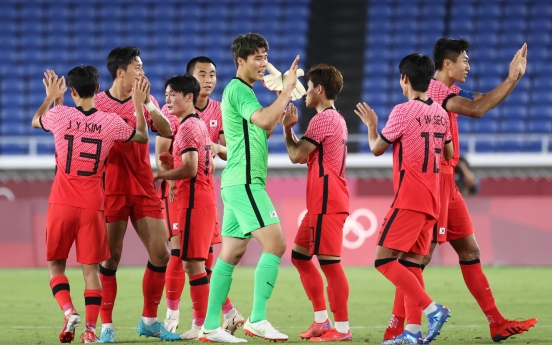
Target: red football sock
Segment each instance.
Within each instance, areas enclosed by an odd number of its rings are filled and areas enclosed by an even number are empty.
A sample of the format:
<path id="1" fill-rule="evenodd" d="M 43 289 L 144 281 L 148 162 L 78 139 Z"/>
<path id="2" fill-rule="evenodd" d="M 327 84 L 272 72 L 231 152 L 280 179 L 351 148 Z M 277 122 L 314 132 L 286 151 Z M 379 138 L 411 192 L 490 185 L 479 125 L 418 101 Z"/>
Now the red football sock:
<path id="1" fill-rule="evenodd" d="M 100 309 L 100 316 L 103 324 L 112 323 L 112 315 L 117 292 L 116 270 L 107 269 L 101 265 L 99 266 L 100 276 L 100 280 L 102 287 L 102 303 Z"/>
<path id="2" fill-rule="evenodd" d="M 172 249 L 170 259 L 167 268 L 165 276 L 166 284 L 166 300 L 168 308 L 172 310 L 178 310 L 179 304 L 184 286 L 185 282 L 185 275 L 183 267 L 182 259 L 180 257 L 180 249 Z"/>
<path id="3" fill-rule="evenodd" d="M 427 294 L 414 274 L 405 267 L 398 263 L 396 259 L 392 258 L 382 259 L 375 260 L 375 268 L 396 286 L 399 290 L 403 292 L 405 296 L 405 300 L 406 302 L 410 297 L 414 303 L 419 307 L 423 309 L 427 308 L 433 301 Z"/>
<path id="4" fill-rule="evenodd" d="M 292 264 L 295 266 L 299 273 L 301 281 L 307 295 L 313 306 L 314 312 L 326 310 L 326 303 L 324 295 L 324 283 L 321 275 L 318 269 L 312 261 L 312 257 L 304 255 L 294 251 L 292 251 Z"/>
<path id="5" fill-rule="evenodd" d="M 162 297 L 165 281 L 165 277 L 166 267 L 156 267 L 148 261 L 147 267 L 143 279 L 142 288 L 144 299 L 144 303 L 142 316 L 152 318 L 157 317 L 158 306 Z"/>
<path id="6" fill-rule="evenodd" d="M 190 293 L 192 302 L 194 318 L 194 322 L 196 326 L 202 326 L 204 322 L 207 310 L 208 301 L 209 295 L 209 281 L 207 277 L 207 273 L 204 272 L 199 274 L 189 277 Z"/>
<path id="7" fill-rule="evenodd" d="M 396 316 L 396 317 L 400 319 L 401 318 L 403 319 L 403 323 L 406 317 L 406 313 L 405 306 L 404 295 L 398 290 L 400 289 L 396 289 L 395 293 L 395 297 L 393 307 L 392 314 Z"/>
<path id="8" fill-rule="evenodd" d="M 211 271 L 213 267 L 214 257 L 212 244 L 209 249 L 209 251 L 207 259 L 205 262 L 205 267 L 209 269 L 209 277 L 210 275 L 210 271 Z"/>
<path id="9" fill-rule="evenodd" d="M 328 282 L 328 297 L 330 305 L 330 309 L 334 314 L 334 321 L 337 322 L 348 321 L 348 308 L 349 286 L 346 276 L 341 265 L 340 260 L 319 260 L 320 266 Z"/>
<path id="10" fill-rule="evenodd" d="M 488 280 L 484 273 L 479 259 L 471 261 L 460 261 L 460 266 L 465 283 L 471 293 L 476 300 L 482 310 L 485 314 L 490 323 L 496 322 L 500 324 L 504 321 L 504 317 L 500 313 L 497 308 L 495 302 Z"/>
<path id="11" fill-rule="evenodd" d="M 411 299 L 406 299 L 405 307 L 406 311 L 406 316 L 407 324 L 417 325 L 421 325 L 422 317 L 423 310 L 417 305 Z M 422 270 L 419 264 L 418 264 L 404 260 L 398 260 L 398 262 L 409 270 L 416 277 L 420 284 L 425 291 L 425 286 L 422 273 Z"/>
<path id="12" fill-rule="evenodd" d="M 85 299 L 86 315 L 86 327 L 92 328 L 96 328 L 96 325 L 101 304 L 102 296 L 102 290 L 100 289 L 97 290 L 85 289 L 84 294 Z"/>
<path id="13" fill-rule="evenodd" d="M 50 286 L 52 290 L 53 295 L 61 309 L 65 312 L 69 310 L 74 308 L 70 294 L 70 288 L 68 280 L 66 276 L 62 274 L 54 277 L 50 281 Z"/>

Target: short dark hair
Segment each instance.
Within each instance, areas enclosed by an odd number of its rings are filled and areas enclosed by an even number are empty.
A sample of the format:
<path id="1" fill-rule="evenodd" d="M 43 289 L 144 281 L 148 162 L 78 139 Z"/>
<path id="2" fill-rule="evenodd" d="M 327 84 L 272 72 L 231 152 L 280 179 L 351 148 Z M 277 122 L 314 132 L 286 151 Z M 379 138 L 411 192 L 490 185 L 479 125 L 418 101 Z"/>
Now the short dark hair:
<path id="1" fill-rule="evenodd" d="M 458 39 L 446 38 L 440 38 L 435 44 L 433 50 L 433 58 L 435 65 L 436 70 L 442 70 L 444 60 L 448 59 L 455 62 L 460 54 L 465 51 L 466 52 L 469 50 L 470 43 L 467 39 L 463 38 Z"/>
<path id="2" fill-rule="evenodd" d="M 115 80 L 117 76 L 117 70 L 122 69 L 126 71 L 127 67 L 140 55 L 140 49 L 134 46 L 126 46 L 124 47 L 119 47 L 112 50 L 109 54 L 107 58 L 107 67 L 113 80 Z"/>
<path id="3" fill-rule="evenodd" d="M 405 56 L 401 61 L 399 67 L 401 79 L 406 75 L 410 81 L 413 89 L 420 92 L 426 92 L 434 73 L 434 64 L 432 60 L 429 56 L 416 53 Z"/>
<path id="4" fill-rule="evenodd" d="M 248 33 L 237 36 L 232 43 L 232 51 L 234 62 L 237 68 L 238 64 L 237 59 L 240 58 L 247 59 L 247 57 L 256 53 L 260 49 L 264 49 L 267 53 L 269 50 L 269 45 L 266 39 L 261 35 L 257 33 Z"/>
<path id="5" fill-rule="evenodd" d="M 67 75 L 67 85 L 70 87 L 75 89 L 78 94 L 80 98 L 90 98 L 94 96 L 98 87 L 99 73 L 95 66 L 88 66 L 82 65 L 74 68 L 69 71 Z"/>
<path id="6" fill-rule="evenodd" d="M 335 100 L 338 94 L 342 91 L 343 87 L 343 77 L 339 70 L 333 66 L 321 63 L 311 67 L 307 73 L 308 80 L 310 80 L 314 87 L 321 85 L 324 87 L 326 98 L 330 100 Z"/>
<path id="7" fill-rule="evenodd" d="M 193 95 L 193 104 L 195 105 L 200 92 L 200 87 L 199 83 L 196 78 L 189 74 L 184 75 L 177 75 L 170 78 L 166 81 L 164 85 L 164 89 L 166 90 L 167 86 L 170 86 L 173 91 L 182 93 L 185 95 L 192 93 Z"/>
<path id="8" fill-rule="evenodd" d="M 197 63 L 212 63 L 216 70 L 216 65 L 209 57 L 203 56 L 199 56 L 190 60 L 187 65 L 186 69 L 186 73 L 192 75 L 195 67 Z"/>

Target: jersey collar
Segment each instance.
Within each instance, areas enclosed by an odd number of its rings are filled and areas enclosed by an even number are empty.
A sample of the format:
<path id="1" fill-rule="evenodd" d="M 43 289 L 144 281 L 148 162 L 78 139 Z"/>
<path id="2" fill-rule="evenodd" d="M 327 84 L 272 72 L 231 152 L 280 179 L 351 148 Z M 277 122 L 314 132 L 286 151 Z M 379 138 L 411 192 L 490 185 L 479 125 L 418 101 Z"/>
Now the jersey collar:
<path id="1" fill-rule="evenodd" d="M 201 112 L 204 112 L 207 107 L 209 106 L 210 101 L 209 97 L 207 101 L 207 102 L 204 108 L 201 108 L 201 109 L 196 106 L 195 109 Z"/>
<path id="2" fill-rule="evenodd" d="M 108 89 L 106 90 L 105 91 L 106 95 L 111 99 L 121 104 L 123 104 L 130 100 L 131 100 L 132 96 L 128 97 L 127 99 L 121 100 L 117 99 L 110 94 L 109 89 Z"/>
<path id="3" fill-rule="evenodd" d="M 412 99 L 415 100 L 420 101 L 426 104 L 427 105 L 431 105 L 434 101 L 430 98 L 429 98 L 425 101 L 421 100 L 419 97 Z"/>
<path id="4" fill-rule="evenodd" d="M 86 116 L 88 116 L 93 114 L 98 111 L 97 110 L 96 108 L 91 108 L 90 110 L 86 111 L 85 112 L 81 106 L 77 106 L 76 109 L 78 110 Z"/>
<path id="5" fill-rule="evenodd" d="M 193 113 L 188 115 L 181 121 L 181 124 L 185 122 L 188 119 L 194 117 L 199 119 L 199 115 L 197 113 Z"/>
<path id="6" fill-rule="evenodd" d="M 252 89 L 254 88 L 242 79 L 238 77 L 234 77 L 233 79 L 236 79 L 240 81 L 244 84 L 248 86 L 248 87 Z"/>

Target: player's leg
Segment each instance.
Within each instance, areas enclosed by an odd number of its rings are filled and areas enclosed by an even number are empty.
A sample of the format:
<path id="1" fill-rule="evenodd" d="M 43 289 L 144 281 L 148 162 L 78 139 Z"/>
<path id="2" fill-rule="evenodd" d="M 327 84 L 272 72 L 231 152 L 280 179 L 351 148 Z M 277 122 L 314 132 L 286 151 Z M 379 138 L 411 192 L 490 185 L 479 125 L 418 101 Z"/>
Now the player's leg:
<path id="1" fill-rule="evenodd" d="M 185 277 L 180 250 L 180 240 L 178 224 L 178 210 L 176 202 L 169 202 L 169 198 L 165 198 L 165 219 L 168 236 L 171 246 L 170 257 L 165 275 L 166 297 L 167 308 L 166 317 L 164 324 L 167 329 L 172 332 L 176 332 L 179 324 L 179 304 L 184 286 L 185 282 Z"/>
<path id="2" fill-rule="evenodd" d="M 117 291 L 117 285 L 116 272 L 121 258 L 123 247 L 123 241 L 126 231 L 131 209 L 126 195 L 105 195 L 105 202 L 106 206 L 105 213 L 107 224 L 107 232 L 108 244 L 110 251 L 110 258 L 103 261 L 100 265 L 100 279 L 102 287 L 102 304 L 100 308 L 100 317 L 102 321 L 102 330 L 100 336 L 100 341 L 107 343 L 113 343 L 115 338 L 115 334 L 112 317 Z"/>
<path id="3" fill-rule="evenodd" d="M 62 205 L 50 204 L 48 208 L 46 230 L 46 252 L 50 282 L 50 286 L 52 293 L 58 304 L 65 314 L 63 326 L 59 336 L 60 342 L 65 343 L 71 342 L 74 338 L 75 329 L 80 322 L 80 317 L 74 307 L 70 293 L 70 287 L 69 282 L 65 274 L 66 260 L 77 233 L 79 224 L 79 219 L 78 208 Z"/>
<path id="4" fill-rule="evenodd" d="M 311 341 L 322 341 L 326 342 L 341 341 L 352 341 L 352 334 L 349 326 L 348 317 L 348 308 L 349 286 L 347 278 L 341 264 L 341 256 L 343 236 L 343 227 L 348 215 L 344 213 L 339 214 L 328 214 L 310 215 L 309 223 L 313 231 L 309 249 L 311 254 L 317 255 L 319 263 L 328 283 L 327 291 L 330 304 L 331 310 L 334 315 L 335 327 L 329 331 L 318 337 L 311 338 Z"/>
<path id="5" fill-rule="evenodd" d="M 105 216 L 103 211 L 81 209 L 81 216 L 79 229 L 76 238 L 76 247 L 77 261 L 82 264 L 82 268 L 85 285 L 84 295 L 86 311 L 86 324 L 81 339 L 81 343 L 94 343 L 99 339 L 96 335 L 96 325 L 100 309 L 102 298 L 102 291 L 99 274 L 99 263 L 110 257 L 105 221 Z"/>
<path id="6" fill-rule="evenodd" d="M 397 261 L 400 253 L 407 253 L 418 245 L 424 249 L 423 254 L 428 253 L 430 242 L 430 229 L 435 220 L 423 213 L 400 209 L 390 209 L 380 232 L 376 249 L 375 267 L 402 292 L 418 307 L 423 309 L 428 318 L 428 333 L 425 340 L 430 341 L 434 340 L 446 320 L 450 315 L 447 308 L 435 303 L 427 294 L 417 277 L 404 266 Z M 392 344 L 399 336 L 392 340 L 386 340 L 381 344 Z"/>
<path id="7" fill-rule="evenodd" d="M 301 282 L 308 297 L 312 304 L 314 313 L 314 321 L 308 330 L 300 333 L 301 339 L 309 339 L 313 337 L 319 336 L 332 327 L 331 321 L 329 320 L 324 293 L 324 282 L 319 270 L 312 261 L 312 256 L 309 250 L 309 246 L 312 232 L 309 223 L 309 215 L 307 212 L 301 223 L 295 238 L 291 256 L 292 263 L 298 271 Z"/>

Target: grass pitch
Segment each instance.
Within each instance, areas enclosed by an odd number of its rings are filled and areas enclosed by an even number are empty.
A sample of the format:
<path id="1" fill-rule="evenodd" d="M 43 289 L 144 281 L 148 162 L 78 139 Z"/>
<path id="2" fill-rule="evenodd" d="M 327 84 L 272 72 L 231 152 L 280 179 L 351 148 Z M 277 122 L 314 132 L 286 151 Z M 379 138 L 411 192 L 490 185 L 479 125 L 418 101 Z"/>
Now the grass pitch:
<path id="1" fill-rule="evenodd" d="M 9 269 L 0 271 L 0 344 L 59 344 L 58 335 L 63 322 L 63 315 L 51 293 L 46 269 Z M 498 307 L 506 318 L 524 318 L 535 317 L 539 319 L 538 325 L 526 334 L 511 337 L 502 343 L 513 344 L 552 344 L 552 267 L 486 267 L 485 271 L 491 283 Z M 429 267 L 425 271 L 426 289 L 436 301 L 450 307 L 452 315 L 434 344 L 495 344 L 490 338 L 486 319 L 465 286 L 458 267 Z M 379 344 L 390 315 L 394 293 L 393 286 L 372 267 L 346 269 L 351 289 L 349 302 L 350 322 L 355 342 L 374 344 Z M 304 292 L 297 273 L 293 267 L 283 267 L 280 272 L 274 294 L 269 302 L 268 319 L 276 328 L 290 336 L 290 343 L 301 343 L 298 333 L 308 328 L 313 320 L 311 305 Z M 135 328 L 140 318 L 142 305 L 141 288 L 143 268 L 120 268 L 118 272 L 118 296 L 115 304 L 114 315 L 117 344 L 158 343 L 159 339 L 138 337 Z M 235 272 L 230 296 L 238 310 L 247 318 L 251 310 L 254 267 L 238 267 Z M 84 321 L 84 285 L 80 270 L 72 269 L 67 272 L 76 309 L 83 315 L 83 322 L 77 329 L 75 342 L 79 343 Z M 181 316 L 179 332 L 187 331 L 191 323 L 191 305 L 186 287 L 181 303 Z M 159 309 L 159 318 L 163 321 L 166 307 L 163 299 Z M 250 343 L 266 343 L 264 341 L 246 337 Z M 241 329 L 235 333 L 240 337 L 245 337 Z"/>

